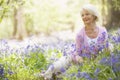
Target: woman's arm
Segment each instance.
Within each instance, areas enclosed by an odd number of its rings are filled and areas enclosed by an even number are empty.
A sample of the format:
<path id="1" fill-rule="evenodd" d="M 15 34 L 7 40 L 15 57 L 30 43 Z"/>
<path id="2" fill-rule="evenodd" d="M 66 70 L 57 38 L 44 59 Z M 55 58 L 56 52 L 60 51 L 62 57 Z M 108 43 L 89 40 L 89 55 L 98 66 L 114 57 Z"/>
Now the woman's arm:
<path id="1" fill-rule="evenodd" d="M 80 31 L 76 36 L 75 42 L 76 44 L 76 55 L 78 55 L 82 53 L 82 47 L 84 42 L 83 41 L 83 36 L 82 35 L 83 31 Z"/>
<path id="2" fill-rule="evenodd" d="M 82 52 L 82 48 L 81 48 L 83 44 L 83 42 L 82 31 L 80 31 L 76 36 L 75 40 L 76 46 L 76 50 L 73 55 L 73 62 L 75 63 L 79 63 L 83 62 L 83 60 L 81 56 L 80 55 Z"/>

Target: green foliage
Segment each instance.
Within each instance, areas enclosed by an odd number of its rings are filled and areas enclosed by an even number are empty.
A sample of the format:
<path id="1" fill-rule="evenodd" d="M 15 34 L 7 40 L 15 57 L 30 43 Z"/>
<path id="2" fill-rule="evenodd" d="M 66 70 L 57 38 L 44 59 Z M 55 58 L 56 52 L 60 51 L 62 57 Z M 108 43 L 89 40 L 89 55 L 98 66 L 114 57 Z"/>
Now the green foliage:
<path id="1" fill-rule="evenodd" d="M 112 0 L 114 9 L 116 10 L 120 10 L 120 0 Z"/>
<path id="2" fill-rule="evenodd" d="M 17 0 L 1 0 L 0 3 L 0 24 L 1 22 L 4 17 L 10 17 L 12 12 L 13 12 L 14 8 L 18 8 L 17 7 L 24 4 L 25 2 L 25 0 L 19 0 L 21 1 Z"/>
<path id="3" fill-rule="evenodd" d="M 120 43 L 120 36 L 119 31 L 111 33 L 113 34 L 113 36 L 109 36 L 109 40 L 110 39 L 112 40 L 109 42 L 113 43 L 114 48 L 113 46 L 112 50 L 114 50 L 111 52 L 107 49 L 102 50 L 97 56 L 97 57 L 93 55 L 92 56 L 91 58 L 82 58 L 84 59 L 83 63 L 79 64 L 71 64 L 71 66 L 64 72 L 62 76 L 58 75 L 57 77 L 59 77 L 63 79 L 64 80 L 107 80 L 111 79 L 115 80 L 119 79 L 120 73 L 120 67 L 119 69 L 120 63 Z M 7 78 L 11 80 L 22 80 L 20 79 L 27 80 L 42 80 L 42 78 L 41 77 L 37 77 L 33 74 L 40 73 L 42 69 L 46 70 L 48 65 L 52 63 L 58 59 L 63 55 L 60 48 L 55 47 L 55 49 L 52 45 L 52 48 L 48 48 L 48 46 L 46 47 L 42 47 L 44 48 L 42 53 L 38 51 L 42 49 L 31 49 L 34 50 L 29 53 L 19 54 L 21 53 L 12 53 L 8 55 L 7 53 L 0 53 L 0 74 L 2 73 L 4 72 L 4 74 L 2 78 L 1 75 L 0 75 L 0 79 L 1 79 L 5 80 L 3 79 Z M 30 47 L 33 48 L 35 47 Z M 28 47 L 27 50 L 29 49 Z M 58 43 L 57 45 L 59 45 Z M 35 46 L 37 46 L 36 44 Z M 3 70 L 3 72 L 1 71 Z M 26 48 L 25 49 L 26 51 Z"/>
<path id="4" fill-rule="evenodd" d="M 5 56 L 5 57 L 0 59 L 0 63 L 4 66 L 4 77 L 9 79 L 12 80 L 21 80 L 21 79 L 25 80 L 29 79 L 30 80 L 37 80 L 37 79 L 34 75 L 35 73 L 40 72 L 41 68 L 45 67 L 47 64 L 46 65 L 46 60 L 43 54 L 41 53 L 30 53 L 29 55 L 25 56 L 18 54 L 12 54 L 9 56 Z"/>
<path id="5" fill-rule="evenodd" d="M 30 55 L 27 55 L 30 57 L 25 57 L 24 62 L 25 66 L 27 66 L 31 69 L 40 69 L 46 66 L 46 60 L 43 54 L 41 53 L 30 53 Z"/>
<path id="6" fill-rule="evenodd" d="M 114 72 L 112 70 L 110 66 L 106 66 L 99 63 L 100 60 L 105 57 L 106 58 L 108 58 L 110 55 L 109 56 L 105 53 L 100 54 L 95 60 L 95 58 L 93 59 L 87 59 L 89 58 L 84 59 L 84 63 L 83 61 L 82 65 L 73 65 L 68 69 L 66 73 L 69 75 L 73 74 L 74 72 L 75 76 L 71 77 L 73 76 L 64 76 L 63 79 L 66 80 L 72 80 L 70 79 L 79 80 L 77 79 L 84 80 L 88 80 L 83 76 L 75 77 L 79 74 L 77 73 L 86 73 L 91 77 L 88 77 L 88 79 L 93 80 L 95 79 L 100 80 L 107 80 L 109 77 L 114 79 L 116 77 Z M 97 69 L 101 70 L 99 72 L 95 74 L 95 73 Z"/>

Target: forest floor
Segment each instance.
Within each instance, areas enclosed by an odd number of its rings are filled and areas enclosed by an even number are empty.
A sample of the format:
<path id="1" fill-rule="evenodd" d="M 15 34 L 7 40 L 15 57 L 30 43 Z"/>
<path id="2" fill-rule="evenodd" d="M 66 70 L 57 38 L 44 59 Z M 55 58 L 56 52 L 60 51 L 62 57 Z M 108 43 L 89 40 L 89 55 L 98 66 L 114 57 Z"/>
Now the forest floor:
<path id="1" fill-rule="evenodd" d="M 61 40 L 63 41 L 70 40 L 74 40 L 75 39 L 75 35 L 76 33 L 69 30 L 66 31 L 63 31 L 51 33 L 51 35 L 47 36 L 46 36 L 43 34 L 33 35 L 29 37 L 27 37 L 22 40 L 12 39 L 5 39 L 8 43 L 8 45 L 12 48 L 17 48 L 27 46 L 28 44 L 32 44 L 30 45 L 40 43 L 42 44 L 46 44 L 53 43 L 57 42 Z"/>

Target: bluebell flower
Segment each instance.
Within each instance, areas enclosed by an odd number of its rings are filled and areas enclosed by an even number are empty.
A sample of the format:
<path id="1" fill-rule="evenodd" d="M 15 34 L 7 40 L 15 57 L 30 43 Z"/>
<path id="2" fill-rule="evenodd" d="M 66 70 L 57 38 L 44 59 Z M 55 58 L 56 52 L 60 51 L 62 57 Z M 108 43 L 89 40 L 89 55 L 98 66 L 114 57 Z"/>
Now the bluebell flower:
<path id="1" fill-rule="evenodd" d="M 50 65 L 50 69 L 53 70 L 54 70 L 54 65 L 52 65 L 54 64 Z"/>
<path id="2" fill-rule="evenodd" d="M 109 46 L 109 42 L 107 41 L 105 45 L 107 49 Z"/>
<path id="3" fill-rule="evenodd" d="M 13 73 L 13 72 L 9 70 L 8 72 L 11 76 Z"/>
<path id="4" fill-rule="evenodd" d="M 76 76 L 78 78 L 82 77 L 81 76 L 81 72 L 79 70 Z"/>
<path id="5" fill-rule="evenodd" d="M 119 35 L 117 41 L 120 42 L 120 37 Z"/>
<path id="6" fill-rule="evenodd" d="M 76 44 L 71 44 L 71 48 L 72 46 L 74 49 L 75 45 Z"/>
<path id="7" fill-rule="evenodd" d="M 113 36 L 112 39 L 116 44 L 117 41 L 117 37 L 115 36 Z"/>
<path id="8" fill-rule="evenodd" d="M 61 73 L 62 72 L 65 72 L 66 71 L 65 68 L 61 67 L 63 68 L 60 68 Z"/>
<path id="9" fill-rule="evenodd" d="M 94 73 L 95 75 L 99 75 L 97 74 L 101 71 L 99 70 L 101 69 L 97 68 Z"/>
<path id="10" fill-rule="evenodd" d="M 7 78 L 3 79 L 6 80 L 10 80 Z"/>
<path id="11" fill-rule="evenodd" d="M 120 63 L 116 63 L 116 64 L 112 66 L 112 68 L 115 73 L 120 72 Z"/>
<path id="12" fill-rule="evenodd" d="M 104 48 L 103 46 L 98 46 L 98 51 L 102 51 Z"/>
<path id="13" fill-rule="evenodd" d="M 84 72 L 80 74 L 85 78 L 89 80 L 91 80 L 90 75 L 88 73 Z"/>
<path id="14" fill-rule="evenodd" d="M 5 45 L 5 44 L 9 43 L 4 39 L 1 39 L 1 43 Z"/>
<path id="15" fill-rule="evenodd" d="M 25 48 L 29 49 L 30 47 L 30 45 L 29 45 Z"/>
<path id="16" fill-rule="evenodd" d="M 65 50 L 63 53 L 63 56 L 67 56 L 67 54 Z"/>
<path id="17" fill-rule="evenodd" d="M 71 77 L 75 76 L 75 73 L 73 73 L 69 76 Z"/>
<path id="18" fill-rule="evenodd" d="M 119 60 L 113 56 L 111 58 L 110 56 L 111 62 L 113 65 L 119 62 Z"/>
<path id="19" fill-rule="evenodd" d="M 108 80 L 114 80 L 112 78 L 108 78 Z"/>
<path id="20" fill-rule="evenodd" d="M 0 77 L 4 77 L 4 71 L 3 67 L 0 66 Z"/>
<path id="21" fill-rule="evenodd" d="M 104 57 L 105 58 L 103 58 L 98 62 L 101 64 L 105 64 L 108 60 L 108 59 Z"/>

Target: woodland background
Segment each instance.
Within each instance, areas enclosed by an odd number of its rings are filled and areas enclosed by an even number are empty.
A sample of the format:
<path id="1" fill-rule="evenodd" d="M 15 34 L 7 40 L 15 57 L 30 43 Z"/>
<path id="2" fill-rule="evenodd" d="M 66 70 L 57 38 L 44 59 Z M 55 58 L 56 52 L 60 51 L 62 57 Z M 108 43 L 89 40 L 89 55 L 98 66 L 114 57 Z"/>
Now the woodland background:
<path id="1" fill-rule="evenodd" d="M 100 24 L 104 26 L 109 30 L 113 30 L 119 28 L 120 26 L 120 0 L 0 0 L 0 39 L 4 38 L 13 39 L 23 39 L 26 37 L 33 35 L 43 34 L 48 36 L 53 32 L 61 31 L 66 30 L 70 30 L 73 32 L 77 31 L 75 30 L 82 26 L 83 23 L 82 23 L 80 15 L 80 10 L 81 6 L 87 3 L 89 3 L 94 4 L 97 8 L 99 12 L 100 16 Z"/>

